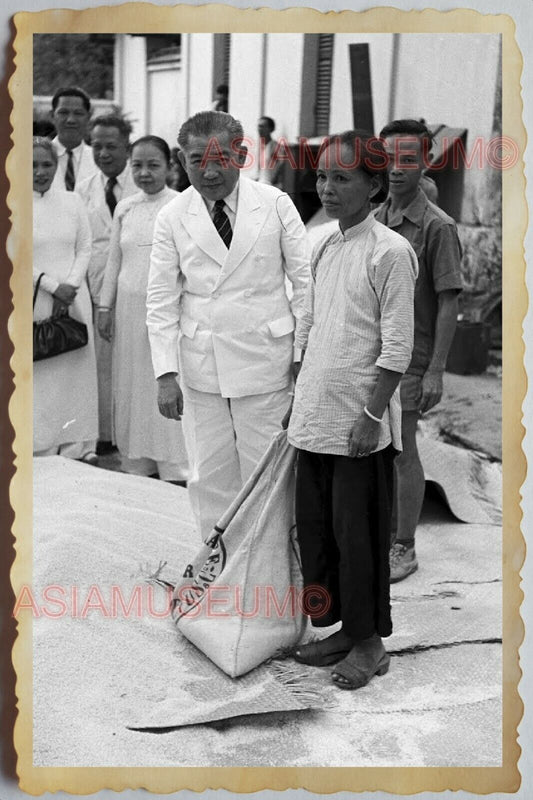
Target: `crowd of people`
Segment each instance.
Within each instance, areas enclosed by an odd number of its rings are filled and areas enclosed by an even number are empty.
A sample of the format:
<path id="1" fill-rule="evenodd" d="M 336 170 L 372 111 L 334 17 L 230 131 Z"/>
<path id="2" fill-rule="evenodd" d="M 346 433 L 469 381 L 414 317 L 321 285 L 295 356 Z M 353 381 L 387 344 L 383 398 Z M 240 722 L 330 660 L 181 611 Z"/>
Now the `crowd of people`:
<path id="1" fill-rule="evenodd" d="M 227 112 L 222 92 L 213 109 L 195 114 L 183 123 L 173 152 L 162 138 L 148 134 L 129 144 L 130 125 L 117 115 L 90 117 L 90 100 L 81 89 L 70 87 L 57 91 L 51 103 L 56 138 L 34 137 L 34 320 L 65 312 L 88 324 L 87 346 L 34 364 L 34 454 L 58 454 L 96 464 L 99 452 L 117 446 L 124 471 L 186 485 L 199 533 L 205 541 L 262 456 L 272 436 L 283 427 L 297 451 L 296 518 L 305 585 L 323 586 L 329 603 L 311 614 L 315 626 L 343 623 L 335 634 L 298 648 L 293 657 L 309 665 L 336 664 L 332 679 L 342 689 L 356 689 L 388 669 L 389 659 L 381 639 L 392 632 L 389 582 L 404 579 L 418 568 L 414 541 L 424 493 L 424 476 L 415 444 L 419 416 L 440 401 L 442 377 L 456 324 L 461 252 L 455 224 L 422 190 L 426 154 L 432 145 L 426 124 L 413 119 L 392 121 L 377 139 L 365 131 L 347 131 L 324 140 L 316 175 L 318 196 L 327 216 L 338 220 L 338 228 L 310 251 L 305 228 L 291 197 L 281 190 L 282 175 L 273 158 L 275 120 L 262 116 L 257 126 L 264 158 L 256 175 L 245 177 L 246 150 L 242 125 Z"/>

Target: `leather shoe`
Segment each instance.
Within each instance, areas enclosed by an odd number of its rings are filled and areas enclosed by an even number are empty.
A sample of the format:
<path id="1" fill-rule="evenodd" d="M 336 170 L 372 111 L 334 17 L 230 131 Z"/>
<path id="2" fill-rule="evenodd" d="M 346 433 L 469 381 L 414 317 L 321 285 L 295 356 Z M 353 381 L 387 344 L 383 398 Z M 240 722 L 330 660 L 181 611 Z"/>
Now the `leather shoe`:
<path id="1" fill-rule="evenodd" d="M 410 547 L 399 542 L 395 542 L 392 546 L 389 553 L 390 575 L 390 583 L 394 583 L 403 580 L 418 569 L 418 563 L 414 547 Z"/>

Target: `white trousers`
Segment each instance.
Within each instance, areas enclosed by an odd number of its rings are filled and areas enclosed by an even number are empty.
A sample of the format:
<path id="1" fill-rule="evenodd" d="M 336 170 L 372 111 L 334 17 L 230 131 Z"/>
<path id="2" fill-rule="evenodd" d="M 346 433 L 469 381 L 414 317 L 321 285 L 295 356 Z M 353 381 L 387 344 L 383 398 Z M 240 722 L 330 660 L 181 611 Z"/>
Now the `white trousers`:
<path id="1" fill-rule="evenodd" d="M 276 392 L 237 398 L 224 398 L 219 394 L 203 393 L 183 385 L 184 402 L 183 429 L 189 460 L 190 471 L 188 485 L 190 501 L 198 529 L 204 541 L 210 537 L 214 526 L 235 498 L 267 448 L 273 435 L 281 429 L 281 422 L 290 404 L 289 387 Z"/>
<path id="2" fill-rule="evenodd" d="M 153 459 L 144 457 L 135 459 L 129 458 L 121 454 L 121 467 L 124 472 L 141 476 L 149 476 L 158 473 L 161 480 L 166 481 L 182 481 L 188 479 L 188 471 L 185 456 L 182 463 L 174 463 L 162 461 L 157 461 Z"/>

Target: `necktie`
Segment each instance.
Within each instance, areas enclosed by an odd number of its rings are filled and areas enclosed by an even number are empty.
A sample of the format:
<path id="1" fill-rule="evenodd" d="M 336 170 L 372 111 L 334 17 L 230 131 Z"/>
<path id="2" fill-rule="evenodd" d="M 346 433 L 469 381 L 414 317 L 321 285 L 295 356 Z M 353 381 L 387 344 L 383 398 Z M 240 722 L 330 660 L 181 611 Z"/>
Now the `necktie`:
<path id="1" fill-rule="evenodd" d="M 73 191 L 75 184 L 75 178 L 74 165 L 73 154 L 72 150 L 68 149 L 66 150 L 68 157 L 66 169 L 65 174 L 65 187 L 67 191 Z"/>
<path id="2" fill-rule="evenodd" d="M 215 213 L 213 219 L 214 224 L 219 234 L 227 248 L 229 249 L 232 238 L 232 231 L 231 224 L 227 215 L 224 210 L 224 199 L 218 199 L 214 205 Z"/>
<path id="3" fill-rule="evenodd" d="M 113 217 L 114 211 L 117 204 L 117 200 L 114 192 L 114 188 L 117 183 L 116 177 L 112 177 L 107 180 L 105 188 L 105 199 L 109 209 L 112 217 Z"/>

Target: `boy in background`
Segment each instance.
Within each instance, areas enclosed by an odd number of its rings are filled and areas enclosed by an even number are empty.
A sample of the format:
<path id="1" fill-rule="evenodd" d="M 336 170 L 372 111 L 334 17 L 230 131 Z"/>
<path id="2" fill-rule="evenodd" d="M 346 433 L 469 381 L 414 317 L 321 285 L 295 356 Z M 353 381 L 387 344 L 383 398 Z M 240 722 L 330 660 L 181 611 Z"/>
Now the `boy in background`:
<path id="1" fill-rule="evenodd" d="M 418 569 L 415 547 L 415 536 L 424 497 L 425 479 L 416 444 L 417 420 L 441 400 L 443 389 L 443 374 L 456 327 L 458 307 L 457 296 L 462 287 L 460 266 L 461 250 L 454 220 L 429 200 L 421 187 L 421 179 L 428 164 L 433 136 L 424 123 L 409 119 L 393 121 L 383 128 L 380 134 L 387 152 L 389 185 L 388 197 L 376 213 L 376 219 L 407 239 L 418 257 L 419 271 L 416 285 L 414 311 L 415 317 L 413 356 L 400 385 L 402 409 L 402 453 L 395 462 L 395 493 L 394 510 L 396 529 L 390 555 L 391 582 L 401 581 Z"/>

